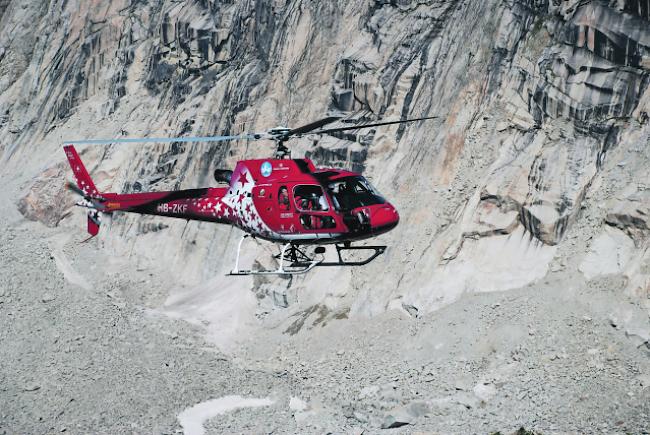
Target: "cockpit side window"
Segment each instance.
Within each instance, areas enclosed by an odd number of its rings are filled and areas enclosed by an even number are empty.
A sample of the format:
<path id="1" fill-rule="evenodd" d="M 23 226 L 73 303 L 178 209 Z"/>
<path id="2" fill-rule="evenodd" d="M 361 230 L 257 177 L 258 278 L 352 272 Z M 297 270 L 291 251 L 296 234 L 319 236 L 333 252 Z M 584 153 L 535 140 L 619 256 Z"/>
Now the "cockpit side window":
<path id="1" fill-rule="evenodd" d="M 294 188 L 294 200 L 296 207 L 299 211 L 325 211 L 329 210 L 329 205 L 321 187 L 316 185 L 299 185 Z"/>

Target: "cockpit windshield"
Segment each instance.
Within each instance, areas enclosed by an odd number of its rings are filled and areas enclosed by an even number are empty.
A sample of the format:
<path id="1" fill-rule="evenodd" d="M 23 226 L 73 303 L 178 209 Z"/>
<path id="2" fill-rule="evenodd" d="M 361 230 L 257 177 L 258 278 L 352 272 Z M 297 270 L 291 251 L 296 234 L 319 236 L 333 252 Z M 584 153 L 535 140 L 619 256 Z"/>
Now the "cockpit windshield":
<path id="1" fill-rule="evenodd" d="M 364 177 L 358 176 L 351 176 L 327 182 L 327 189 L 333 201 L 335 208 L 339 210 L 349 210 L 365 206 L 380 204 L 384 204 L 386 201 L 379 193 Z"/>

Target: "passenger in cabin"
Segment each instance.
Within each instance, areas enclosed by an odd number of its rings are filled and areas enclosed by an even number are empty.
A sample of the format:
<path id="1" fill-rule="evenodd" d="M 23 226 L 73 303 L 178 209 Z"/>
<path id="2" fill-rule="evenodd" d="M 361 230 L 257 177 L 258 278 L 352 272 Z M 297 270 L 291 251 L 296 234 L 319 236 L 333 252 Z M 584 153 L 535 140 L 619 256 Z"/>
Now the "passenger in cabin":
<path id="1" fill-rule="evenodd" d="M 290 209 L 290 202 L 288 192 L 288 190 L 286 186 L 282 186 L 280 189 L 278 197 L 279 206 L 281 210 L 285 211 L 289 211 Z"/>
<path id="2" fill-rule="evenodd" d="M 299 195 L 295 195 L 294 198 L 295 205 L 298 210 L 303 210 L 307 209 L 307 202 L 303 197 Z"/>
<path id="3" fill-rule="evenodd" d="M 323 196 L 320 196 L 315 193 L 311 193 L 308 202 L 308 209 L 310 210 L 317 211 L 322 211 L 320 199 Z"/>

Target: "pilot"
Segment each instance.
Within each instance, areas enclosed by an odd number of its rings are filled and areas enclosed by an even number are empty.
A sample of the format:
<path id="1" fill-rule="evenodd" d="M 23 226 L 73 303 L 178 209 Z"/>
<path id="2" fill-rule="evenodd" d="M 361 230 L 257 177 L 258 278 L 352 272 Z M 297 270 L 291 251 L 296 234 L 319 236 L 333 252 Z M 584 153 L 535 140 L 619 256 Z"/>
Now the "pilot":
<path id="1" fill-rule="evenodd" d="M 318 197 L 319 209 L 325 211 L 329 209 L 328 204 L 326 199 L 324 195 L 321 195 Z"/>
<path id="2" fill-rule="evenodd" d="M 340 206 L 344 209 L 350 209 L 352 204 L 351 203 L 351 196 L 353 195 L 353 191 L 347 183 L 342 183 L 339 188 L 338 197 Z"/>

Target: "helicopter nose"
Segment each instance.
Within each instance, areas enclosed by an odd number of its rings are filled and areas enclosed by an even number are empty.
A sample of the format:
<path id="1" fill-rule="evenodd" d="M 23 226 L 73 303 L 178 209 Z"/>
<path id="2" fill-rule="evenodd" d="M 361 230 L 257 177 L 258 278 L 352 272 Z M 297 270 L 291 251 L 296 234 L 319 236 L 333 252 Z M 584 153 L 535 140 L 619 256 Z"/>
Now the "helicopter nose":
<path id="1" fill-rule="evenodd" d="M 386 203 L 371 212 L 371 225 L 374 230 L 387 231 L 393 228 L 398 224 L 399 220 L 399 215 L 397 211 L 393 205 Z"/>

